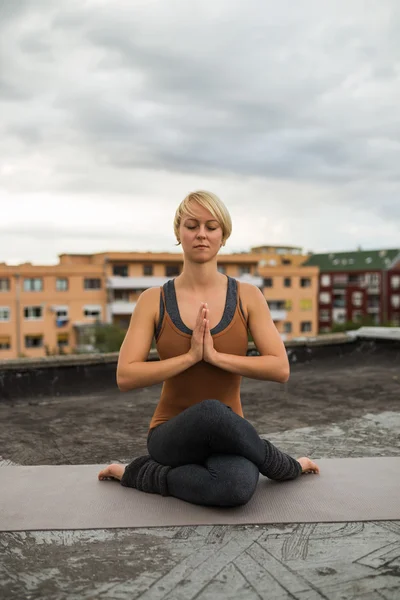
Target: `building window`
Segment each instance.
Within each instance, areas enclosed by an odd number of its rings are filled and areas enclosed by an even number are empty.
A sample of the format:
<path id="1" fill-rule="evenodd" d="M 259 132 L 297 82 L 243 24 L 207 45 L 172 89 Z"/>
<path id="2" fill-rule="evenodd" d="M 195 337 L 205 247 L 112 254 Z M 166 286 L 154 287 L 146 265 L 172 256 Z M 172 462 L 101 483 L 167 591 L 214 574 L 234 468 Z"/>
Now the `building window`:
<path id="1" fill-rule="evenodd" d="M 225 274 L 226 274 L 226 266 L 224 265 L 219 265 L 217 266 L 218 272 Z"/>
<path id="2" fill-rule="evenodd" d="M 319 296 L 319 300 L 321 304 L 330 304 L 331 300 L 331 296 L 330 293 L 326 292 L 321 292 Z"/>
<path id="3" fill-rule="evenodd" d="M 292 263 L 293 262 L 289 259 L 287 259 L 283 258 L 282 260 L 282 264 L 285 265 L 291 265 Z"/>
<path id="4" fill-rule="evenodd" d="M 238 267 L 238 271 L 239 275 L 240 276 L 244 275 L 249 274 L 251 273 L 251 269 L 249 265 L 242 265 Z"/>
<path id="5" fill-rule="evenodd" d="M 86 317 L 97 318 L 101 318 L 101 306 L 92 305 L 88 305 L 83 308 L 85 318 Z"/>
<path id="6" fill-rule="evenodd" d="M 68 279 L 66 278 L 57 278 L 56 281 L 56 291 L 68 291 L 69 286 L 68 283 Z"/>
<path id="7" fill-rule="evenodd" d="M 153 276 L 153 265 L 143 265 L 143 275 L 146 276 Z"/>
<path id="8" fill-rule="evenodd" d="M 85 278 L 84 281 L 84 289 L 86 290 L 91 289 L 89 290 L 96 289 L 101 289 L 101 279 L 99 278 Z"/>
<path id="9" fill-rule="evenodd" d="M 8 278 L 0 278 L 0 292 L 5 292 L 10 290 L 10 279 Z"/>
<path id="10" fill-rule="evenodd" d="M 370 274 L 370 285 L 373 286 L 378 286 L 380 282 L 380 278 L 378 273 L 374 273 Z"/>
<path id="11" fill-rule="evenodd" d="M 333 307 L 336 308 L 345 308 L 346 306 L 346 297 L 341 294 L 334 294 L 333 303 Z"/>
<path id="12" fill-rule="evenodd" d="M 301 331 L 302 333 L 307 332 L 311 332 L 312 329 L 312 325 L 310 321 L 304 321 L 302 322 L 301 323 Z"/>
<path id="13" fill-rule="evenodd" d="M 55 309 L 56 319 L 56 326 L 59 327 L 63 327 L 68 324 L 69 319 L 68 316 L 68 307 L 59 307 Z"/>
<path id="14" fill-rule="evenodd" d="M 68 333 L 61 333 L 57 335 L 57 344 L 58 348 L 62 348 L 69 345 L 69 337 Z"/>
<path id="15" fill-rule="evenodd" d="M 285 310 L 289 311 L 292 310 L 292 301 L 291 299 L 287 299 L 283 304 Z"/>
<path id="16" fill-rule="evenodd" d="M 263 279 L 263 283 L 264 287 L 272 288 L 273 286 L 273 279 L 270 277 Z"/>
<path id="17" fill-rule="evenodd" d="M 312 310 L 312 299 L 301 299 L 300 302 L 300 310 Z"/>
<path id="18" fill-rule="evenodd" d="M 391 306 L 394 308 L 398 308 L 400 305 L 400 295 L 397 294 L 393 294 L 391 297 Z"/>
<path id="19" fill-rule="evenodd" d="M 28 348 L 35 348 L 42 347 L 43 345 L 43 336 L 41 335 L 26 335 L 25 338 L 25 347 Z"/>
<path id="20" fill-rule="evenodd" d="M 309 278 L 301 278 L 300 282 L 300 286 L 304 288 L 307 287 L 311 287 L 311 279 Z"/>
<path id="21" fill-rule="evenodd" d="M 10 308 L 8 307 L 0 307 L 0 322 L 6 322 L 10 320 Z"/>
<path id="22" fill-rule="evenodd" d="M 11 340 L 10 336 L 0 336 L 0 350 L 9 350 L 11 347 Z"/>
<path id="23" fill-rule="evenodd" d="M 165 275 L 168 277 L 173 277 L 178 276 L 180 271 L 180 267 L 177 265 L 167 265 L 165 268 Z"/>
<path id="24" fill-rule="evenodd" d="M 337 287 L 344 287 L 347 285 L 348 281 L 348 275 L 346 274 L 338 274 L 333 276 L 333 285 Z"/>
<path id="25" fill-rule="evenodd" d="M 114 290 L 114 301 L 118 301 L 129 302 L 130 300 L 130 294 L 128 290 Z"/>
<path id="26" fill-rule="evenodd" d="M 362 292 L 353 292 L 352 295 L 352 302 L 353 306 L 362 306 L 363 295 Z"/>
<path id="27" fill-rule="evenodd" d="M 346 314 L 343 312 L 336 312 L 334 315 L 334 322 L 340 324 L 345 323 L 346 319 Z"/>
<path id="28" fill-rule="evenodd" d="M 330 311 L 326 309 L 324 309 L 320 311 L 320 316 L 319 314 L 320 320 L 321 321 L 330 321 Z"/>
<path id="29" fill-rule="evenodd" d="M 325 287 L 330 286 L 331 282 L 331 278 L 330 275 L 326 275 L 326 274 L 321 276 L 321 287 Z"/>
<path id="30" fill-rule="evenodd" d="M 355 310 L 353 311 L 352 312 L 352 321 L 355 322 L 359 321 L 361 320 L 363 316 L 363 312 L 359 310 Z"/>
<path id="31" fill-rule="evenodd" d="M 348 283 L 351 284 L 360 284 L 360 278 L 358 274 L 350 274 L 348 278 Z"/>
<path id="32" fill-rule="evenodd" d="M 35 292 L 39 291 L 43 291 L 43 279 L 41 278 L 25 278 L 24 281 L 24 291 L 35 291 Z"/>
<path id="33" fill-rule="evenodd" d="M 291 287 L 291 279 L 289 276 L 288 278 L 284 278 L 284 287 Z"/>
<path id="34" fill-rule="evenodd" d="M 28 320 L 35 320 L 42 319 L 43 315 L 43 310 L 41 306 L 29 306 L 24 308 L 24 318 Z"/>
<path id="35" fill-rule="evenodd" d="M 400 288 L 400 276 L 394 275 L 392 275 L 391 278 L 391 287 L 394 289 L 396 289 Z M 0 290 L 1 288 L 1 279 L 0 281 Z"/>
<path id="36" fill-rule="evenodd" d="M 292 331 L 292 323 L 290 322 L 285 322 L 283 325 L 283 332 L 286 333 L 291 333 Z"/>
<path id="37" fill-rule="evenodd" d="M 128 277 L 128 265 L 113 265 L 113 275 L 115 276 Z"/>
<path id="38" fill-rule="evenodd" d="M 278 310 L 276 311 L 284 310 L 285 308 L 285 301 L 279 300 L 270 300 L 268 303 L 270 310 Z"/>

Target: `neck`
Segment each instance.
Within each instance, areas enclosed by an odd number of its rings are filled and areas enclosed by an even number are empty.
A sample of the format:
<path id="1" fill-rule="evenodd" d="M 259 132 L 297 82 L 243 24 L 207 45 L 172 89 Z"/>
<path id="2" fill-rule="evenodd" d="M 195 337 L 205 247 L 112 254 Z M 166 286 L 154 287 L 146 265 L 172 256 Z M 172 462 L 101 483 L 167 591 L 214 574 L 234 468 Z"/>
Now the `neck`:
<path id="1" fill-rule="evenodd" d="M 181 286 L 194 292 L 201 292 L 206 289 L 210 289 L 220 285 L 222 280 L 226 280 L 226 276 L 218 272 L 216 260 L 201 264 L 190 262 L 184 259 L 184 264 L 182 273 L 174 280 Z"/>

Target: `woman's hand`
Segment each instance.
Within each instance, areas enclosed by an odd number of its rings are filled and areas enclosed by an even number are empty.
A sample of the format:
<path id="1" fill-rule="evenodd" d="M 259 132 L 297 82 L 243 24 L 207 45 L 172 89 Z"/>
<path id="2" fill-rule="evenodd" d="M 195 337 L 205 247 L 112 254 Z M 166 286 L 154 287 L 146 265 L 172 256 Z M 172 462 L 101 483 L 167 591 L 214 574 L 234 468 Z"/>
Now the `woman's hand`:
<path id="1" fill-rule="evenodd" d="M 205 317 L 206 313 L 205 303 L 201 303 L 194 330 L 193 331 L 191 341 L 191 347 L 189 351 L 189 355 L 193 358 L 194 364 L 202 360 L 203 360 L 204 336 L 205 331 L 206 321 Z"/>
<path id="2" fill-rule="evenodd" d="M 205 322 L 204 341 L 203 360 L 208 363 L 213 364 L 215 360 L 217 355 L 217 351 L 215 350 L 212 336 L 210 332 L 209 319 L 209 310 L 207 304 L 205 304 L 206 309 L 205 316 Z"/>

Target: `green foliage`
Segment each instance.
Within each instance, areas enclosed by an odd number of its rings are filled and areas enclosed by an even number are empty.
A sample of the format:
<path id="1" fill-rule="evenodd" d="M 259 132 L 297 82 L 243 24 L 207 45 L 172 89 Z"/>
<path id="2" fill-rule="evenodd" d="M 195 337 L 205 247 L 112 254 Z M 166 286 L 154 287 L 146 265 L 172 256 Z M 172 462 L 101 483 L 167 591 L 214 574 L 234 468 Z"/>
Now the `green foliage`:
<path id="1" fill-rule="evenodd" d="M 396 326 L 391 321 L 386 321 L 381 324 L 376 325 L 373 316 L 365 316 L 355 321 L 347 321 L 344 323 L 333 323 L 331 330 L 332 333 L 341 332 L 359 329 L 359 328 L 364 326 L 373 327 L 375 326 L 380 327 L 389 327 Z"/>
<path id="2" fill-rule="evenodd" d="M 93 335 L 94 339 L 93 344 L 97 352 L 104 353 L 113 352 L 117 352 L 119 351 L 125 336 L 126 332 L 118 326 L 113 324 L 106 324 L 96 323 L 94 326 Z"/>

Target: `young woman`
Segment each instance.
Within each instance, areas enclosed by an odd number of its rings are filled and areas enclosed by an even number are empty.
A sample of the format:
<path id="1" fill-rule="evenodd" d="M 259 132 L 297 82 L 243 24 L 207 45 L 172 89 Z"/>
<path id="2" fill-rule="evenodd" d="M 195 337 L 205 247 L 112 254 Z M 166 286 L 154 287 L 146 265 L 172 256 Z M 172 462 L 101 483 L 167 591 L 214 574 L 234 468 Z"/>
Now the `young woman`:
<path id="1" fill-rule="evenodd" d="M 99 472 L 99 480 L 110 478 L 119 479 L 121 484 L 146 492 L 172 496 L 195 504 L 215 506 L 237 506 L 247 503 L 255 491 L 260 474 L 275 480 L 295 479 L 302 473 L 319 473 L 319 467 L 305 456 L 296 460 L 259 437 L 254 427 L 244 418 L 240 398 L 241 376 L 285 383 L 289 377 L 289 363 L 284 345 L 271 317 L 267 303 L 261 291 L 254 285 L 243 283 L 218 271 L 217 254 L 232 232 L 231 218 L 224 204 L 212 193 L 200 191 L 188 195 L 180 204 L 175 215 L 174 230 L 178 243 L 183 245 L 184 263 L 182 274 L 158 288 L 149 288 L 141 294 L 131 318 L 130 325 L 120 351 L 117 372 L 117 383 L 120 390 L 125 391 L 149 386 L 163 382 L 161 397 L 150 423 L 147 442 L 148 454 L 134 459 L 129 465 L 113 464 Z M 261 356 L 246 356 L 249 329 Z M 154 335 L 160 360 L 146 362 Z"/>

